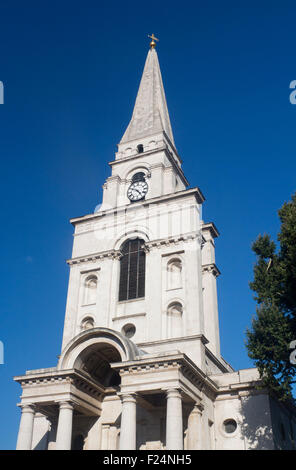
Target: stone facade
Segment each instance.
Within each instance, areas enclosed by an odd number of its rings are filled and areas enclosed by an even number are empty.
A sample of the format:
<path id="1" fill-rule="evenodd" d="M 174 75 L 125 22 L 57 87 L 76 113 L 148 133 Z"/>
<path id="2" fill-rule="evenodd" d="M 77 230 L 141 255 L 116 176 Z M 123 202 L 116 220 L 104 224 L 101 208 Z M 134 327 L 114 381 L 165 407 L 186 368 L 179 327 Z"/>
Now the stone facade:
<path id="1" fill-rule="evenodd" d="M 256 389 L 260 381 L 257 369 L 235 371 L 220 355 L 220 345 L 216 280 L 220 273 L 215 263 L 215 238 L 220 234 L 213 223 L 205 223 L 202 218 L 203 195 L 198 187 L 189 189 L 174 142 L 157 55 L 153 46 L 148 54 L 131 121 L 119 145 L 114 161 L 110 162 L 111 175 L 104 184 L 103 201 L 95 213 L 72 219 L 74 238 L 72 257 L 68 261 L 70 271 L 62 349 L 56 368 L 27 371 L 25 375 L 14 378 L 22 385 L 21 412 L 17 449 L 172 449 L 268 449 L 293 446 L 287 436 L 296 431 L 294 414 L 272 401 L 265 391 Z M 145 262 L 145 272 L 135 278 L 135 282 L 144 284 L 145 294 L 119 300 L 119 286 L 122 281 L 123 245 L 130 240 L 141 240 L 141 255 Z M 148 192 L 133 203 L 128 197 L 128 191 L 135 179 L 135 175 L 148 186 Z M 126 282 L 130 283 L 138 268 L 130 263 Z M 141 188 L 133 190 L 136 200 Z"/>

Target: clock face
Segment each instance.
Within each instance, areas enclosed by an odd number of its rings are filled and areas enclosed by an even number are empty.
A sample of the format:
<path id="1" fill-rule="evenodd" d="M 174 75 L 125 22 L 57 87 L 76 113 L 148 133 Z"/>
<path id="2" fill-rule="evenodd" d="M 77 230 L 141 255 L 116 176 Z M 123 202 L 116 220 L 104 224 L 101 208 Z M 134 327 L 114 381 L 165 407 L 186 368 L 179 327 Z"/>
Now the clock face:
<path id="1" fill-rule="evenodd" d="M 138 181 L 131 184 L 127 192 L 127 196 L 132 202 L 137 201 L 138 201 L 144 198 L 147 193 L 148 189 L 148 184 L 144 181 Z"/>

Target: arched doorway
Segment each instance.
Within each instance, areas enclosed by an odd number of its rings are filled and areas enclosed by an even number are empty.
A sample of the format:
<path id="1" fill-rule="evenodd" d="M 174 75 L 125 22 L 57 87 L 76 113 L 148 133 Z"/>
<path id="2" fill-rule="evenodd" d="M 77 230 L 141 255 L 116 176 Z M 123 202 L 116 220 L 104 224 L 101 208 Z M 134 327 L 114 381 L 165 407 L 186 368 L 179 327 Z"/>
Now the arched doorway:
<path id="1" fill-rule="evenodd" d="M 71 394 L 73 394 L 72 445 L 75 449 L 82 448 L 82 437 L 75 437 L 79 435 L 84 436 L 84 449 L 88 449 L 90 445 L 95 445 L 102 449 L 117 448 L 116 437 L 120 427 L 121 401 L 118 395 L 120 383 L 120 374 L 111 367 L 113 363 L 119 363 L 134 360 L 142 354 L 137 347 L 127 336 L 117 331 L 106 328 L 99 327 L 95 328 L 88 328 L 84 330 L 71 340 L 63 350 L 59 360 L 57 371 L 66 371 L 73 376 L 74 380 L 69 389 Z M 113 420 L 110 424 L 110 417 L 106 426 L 104 413 L 110 413 L 110 407 Z"/>
<path id="2" fill-rule="evenodd" d="M 113 362 L 122 361 L 133 360 L 141 354 L 136 345 L 131 340 L 121 333 L 107 328 L 88 328 L 72 339 L 64 349 L 59 360 L 57 370 L 66 370 L 75 368 L 82 370 L 82 363 L 87 361 L 87 358 L 96 353 L 103 354 L 102 359 L 106 358 L 109 363 Z"/>

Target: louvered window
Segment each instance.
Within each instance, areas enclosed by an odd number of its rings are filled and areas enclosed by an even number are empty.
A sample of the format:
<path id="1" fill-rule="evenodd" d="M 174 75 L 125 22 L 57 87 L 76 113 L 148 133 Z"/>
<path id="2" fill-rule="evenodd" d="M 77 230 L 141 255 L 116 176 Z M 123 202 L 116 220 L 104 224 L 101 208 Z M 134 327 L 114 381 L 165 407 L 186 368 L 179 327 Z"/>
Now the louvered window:
<path id="1" fill-rule="evenodd" d="M 121 301 L 143 297 L 145 296 L 145 260 L 144 241 L 140 239 L 132 239 L 134 240 L 129 240 L 122 245 L 121 250 L 122 256 L 120 262 L 120 273 L 119 296 L 119 301 Z"/>

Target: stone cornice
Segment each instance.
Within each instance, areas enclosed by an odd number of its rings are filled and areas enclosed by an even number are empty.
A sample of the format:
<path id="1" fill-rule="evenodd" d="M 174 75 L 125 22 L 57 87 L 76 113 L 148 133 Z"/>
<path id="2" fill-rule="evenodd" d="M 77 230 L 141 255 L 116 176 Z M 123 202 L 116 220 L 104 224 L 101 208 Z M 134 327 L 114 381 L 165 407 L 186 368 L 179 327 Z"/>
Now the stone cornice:
<path id="1" fill-rule="evenodd" d="M 75 386 L 78 390 L 84 392 L 93 397 L 96 398 L 100 397 L 105 391 L 105 387 L 99 385 L 90 378 L 81 372 L 75 369 L 66 370 L 49 372 L 48 371 L 23 375 L 14 377 L 14 380 L 20 384 L 23 388 L 32 387 L 46 386 L 51 385 L 71 385 Z"/>
<path id="2" fill-rule="evenodd" d="M 190 196 L 194 196 L 198 204 L 202 204 L 205 200 L 205 198 L 201 191 L 197 186 L 193 188 L 187 189 L 180 191 L 175 192 L 156 197 L 142 201 L 133 203 L 133 208 L 144 206 L 144 207 L 162 202 L 168 202 L 175 199 L 175 200 Z M 115 213 L 120 214 L 120 211 L 124 211 L 131 208 L 130 204 L 125 204 L 125 205 L 112 208 L 113 209 L 104 210 L 100 212 L 89 214 L 83 216 L 70 219 L 70 223 L 75 226 L 77 223 L 84 222 L 94 220 L 103 216 Z"/>
<path id="3" fill-rule="evenodd" d="M 112 181 L 120 183 L 122 180 L 120 176 L 118 175 L 112 175 L 108 177 L 105 184 L 108 182 L 109 183 L 114 182 Z"/>
<path id="4" fill-rule="evenodd" d="M 212 395 L 216 395 L 218 391 L 217 385 L 184 354 L 178 352 L 170 354 L 141 356 L 137 360 L 117 363 L 113 363 L 111 367 L 119 372 L 121 376 L 133 374 L 139 374 L 155 372 L 168 369 L 178 369 L 183 377 L 186 379 L 199 390 L 205 390 Z M 182 377 L 179 378 L 182 382 Z"/>
<path id="5" fill-rule="evenodd" d="M 157 152 L 163 151 L 166 149 L 166 145 L 163 144 L 159 146 L 152 149 L 149 149 L 144 151 L 140 153 L 136 153 L 118 158 L 107 163 L 110 167 L 115 166 L 124 162 L 125 162 L 141 158 Z"/>
<path id="6" fill-rule="evenodd" d="M 217 228 L 213 222 L 209 222 L 211 223 L 204 223 L 202 226 L 202 231 L 210 231 L 212 237 L 215 238 L 219 236 L 220 234 Z"/>
<path id="7" fill-rule="evenodd" d="M 121 254 L 119 250 L 109 250 L 103 252 L 95 253 L 85 256 L 78 257 L 67 260 L 67 264 L 71 265 L 85 263 L 91 262 L 95 262 L 99 260 L 103 260 L 107 258 L 110 258 L 114 260 L 116 259 L 120 259 Z"/>
<path id="8" fill-rule="evenodd" d="M 225 385 L 219 385 L 218 388 L 217 400 L 227 400 L 230 398 L 249 396 L 252 394 L 264 394 L 269 393 L 264 389 L 259 390 L 259 386 L 263 383 L 259 380 L 248 381 L 237 383 L 232 383 Z"/>
<path id="9" fill-rule="evenodd" d="M 208 347 L 205 348 L 206 354 L 206 355 L 211 361 L 213 363 L 220 369 L 224 369 L 221 371 L 227 373 L 229 372 L 233 372 L 235 370 L 222 358 L 220 359 L 212 353 Z M 228 366 L 229 368 L 226 367 Z"/>
<path id="10" fill-rule="evenodd" d="M 123 162 L 124 162 L 137 159 L 140 157 L 145 157 L 149 155 L 163 151 L 167 151 L 169 155 L 169 157 L 174 159 L 174 161 L 176 161 L 169 150 L 166 144 L 163 144 L 159 146 L 151 149 L 146 150 L 140 153 L 135 153 L 130 155 L 115 159 L 115 160 L 108 162 L 109 166 L 114 166 Z M 182 162 L 178 154 L 172 144 L 171 144 L 169 138 L 168 140 L 174 150 L 175 153 L 180 163 L 182 163 Z M 183 173 L 182 168 L 178 166 L 179 172 L 180 170 L 182 174 Z M 186 180 L 185 176 L 183 176 L 185 180 Z M 134 140 L 137 141 L 138 139 Z"/>
<path id="11" fill-rule="evenodd" d="M 211 264 L 202 265 L 202 273 L 208 272 L 213 274 L 216 277 L 218 277 L 221 273 L 215 263 L 209 263 Z"/>
<path id="12" fill-rule="evenodd" d="M 142 154 L 137 153 L 122 158 L 118 158 L 108 163 L 111 167 L 115 165 L 120 163 L 137 159 L 144 156 L 145 157 L 158 152 L 164 151 L 168 159 L 172 165 L 175 170 L 181 178 L 186 187 L 188 187 L 189 183 L 182 170 L 181 165 L 182 161 L 175 148 L 165 132 L 164 133 L 166 138 L 168 142 L 175 154 L 177 158 L 174 158 L 173 152 L 165 144 L 155 148 L 147 150 L 141 153 Z"/>
<path id="13" fill-rule="evenodd" d="M 154 248 L 161 248 L 164 246 L 170 246 L 177 245 L 182 242 L 189 242 L 195 239 L 197 239 L 200 245 L 201 241 L 201 236 L 199 232 L 192 232 L 180 235 L 167 238 L 158 239 L 150 241 L 145 243 L 144 248 L 145 252 L 148 253 Z M 85 263 L 95 262 L 99 260 L 102 261 L 107 258 L 110 258 L 114 260 L 120 259 L 121 255 L 120 250 L 113 250 L 115 249 L 102 252 L 93 253 L 86 256 L 81 256 L 66 260 L 67 264 L 72 265 L 80 264 Z M 91 268 L 87 271 L 92 271 Z M 97 271 L 100 268 L 96 268 Z"/>
<path id="14" fill-rule="evenodd" d="M 148 253 L 152 248 L 160 248 L 164 246 L 178 245 L 181 242 L 187 242 L 191 241 L 195 239 L 200 239 L 197 241 L 201 242 L 200 236 L 199 232 L 190 232 L 190 233 L 179 235 L 181 236 L 175 236 L 167 238 L 158 239 L 146 242 L 145 244 L 145 248 Z"/>
<path id="15" fill-rule="evenodd" d="M 150 342 L 149 341 L 138 343 L 137 342 L 137 346 L 141 348 L 146 346 L 154 346 L 160 344 L 166 344 L 175 343 L 177 340 L 178 342 L 191 341 L 192 339 L 197 340 L 195 339 L 199 340 L 204 344 L 208 344 L 209 342 L 206 337 L 202 334 L 196 334 L 198 335 L 185 336 L 173 338 L 158 340 Z"/>

